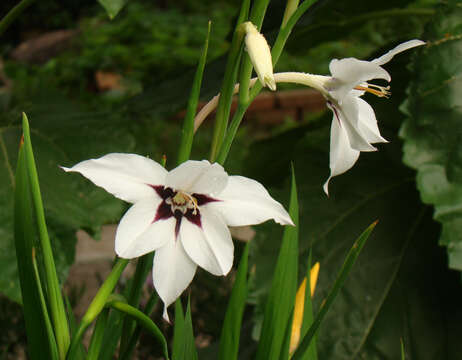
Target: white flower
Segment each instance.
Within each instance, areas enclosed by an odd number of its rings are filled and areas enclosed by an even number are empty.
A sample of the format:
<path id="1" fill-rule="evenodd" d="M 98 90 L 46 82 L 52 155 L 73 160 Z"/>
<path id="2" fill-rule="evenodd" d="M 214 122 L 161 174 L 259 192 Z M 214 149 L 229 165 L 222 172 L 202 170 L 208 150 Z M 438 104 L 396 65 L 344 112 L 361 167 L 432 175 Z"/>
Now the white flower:
<path id="1" fill-rule="evenodd" d="M 271 91 L 276 91 L 276 85 L 273 74 L 273 69 L 271 52 L 268 44 L 265 38 L 250 21 L 243 24 L 246 33 L 245 40 L 246 48 L 259 80 L 262 85 L 268 87 Z"/>
<path id="2" fill-rule="evenodd" d="M 116 197 L 133 204 L 122 218 L 117 229 L 115 241 L 115 250 L 118 256 L 129 259 L 141 256 L 155 250 L 153 269 L 153 283 L 164 304 L 164 318 L 168 320 L 167 307 L 177 299 L 190 283 L 198 266 L 215 275 L 226 275 L 232 267 L 234 248 L 228 226 L 239 226 L 256 224 L 272 219 L 281 224 L 293 224 L 288 214 L 280 204 L 272 198 L 261 184 L 254 180 L 239 176 L 229 176 L 219 164 L 211 164 L 207 161 L 187 161 L 169 172 L 151 159 L 133 154 L 112 153 L 97 159 L 86 160 L 63 170 L 78 172 Z"/>
<path id="3" fill-rule="evenodd" d="M 324 86 L 327 92 L 323 92 L 327 99 L 328 107 L 333 111 L 333 120 L 331 126 L 330 151 L 330 175 L 323 187 L 327 195 L 330 178 L 348 171 L 355 163 L 361 151 L 377 151 L 373 143 L 387 142 L 380 133 L 374 111 L 368 103 L 360 98 L 366 91 L 380 97 L 389 97 L 388 87 L 382 87 L 366 82 L 373 79 L 383 79 L 390 82 L 391 78 L 387 71 L 380 66 L 391 60 L 394 55 L 411 48 L 425 44 L 419 40 L 411 40 L 399 45 L 382 56 L 371 61 L 364 61 L 353 58 L 347 58 L 339 60 L 335 59 L 331 61 L 329 67 L 332 76 L 326 79 Z"/>

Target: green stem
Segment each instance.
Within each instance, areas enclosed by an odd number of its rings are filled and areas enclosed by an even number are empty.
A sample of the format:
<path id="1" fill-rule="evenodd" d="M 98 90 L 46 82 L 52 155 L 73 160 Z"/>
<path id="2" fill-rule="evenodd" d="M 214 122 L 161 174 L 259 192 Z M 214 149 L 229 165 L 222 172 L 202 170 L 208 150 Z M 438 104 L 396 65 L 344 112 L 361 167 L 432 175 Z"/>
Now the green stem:
<path id="1" fill-rule="evenodd" d="M 72 339 L 67 358 L 68 360 L 72 360 L 76 357 L 81 339 L 88 327 L 104 308 L 106 301 L 111 294 L 119 279 L 123 271 L 129 262 L 129 260 L 127 259 L 118 258 L 117 261 L 108 277 L 98 291 L 88 308 L 82 319 L 78 329 Z"/>
<path id="2" fill-rule="evenodd" d="M 91 340 L 86 360 L 98 360 L 99 355 L 107 324 L 109 315 L 109 309 L 104 309 L 100 314 L 97 319 L 96 323 Z"/>
<path id="3" fill-rule="evenodd" d="M 15 19 L 27 8 L 35 1 L 33 0 L 22 0 L 22 1 L 10 10 L 3 18 L 0 22 L 0 35 L 2 35 Z"/>
<path id="4" fill-rule="evenodd" d="M 210 158 L 211 162 L 215 160 L 226 133 L 234 88 L 238 67 L 242 52 L 243 33 L 239 26 L 247 19 L 250 4 L 250 0 L 244 0 L 242 4 L 232 41 L 230 51 L 227 62 L 223 81 L 220 93 L 220 97 L 217 108 L 214 131 L 212 142 Z"/>
<path id="5" fill-rule="evenodd" d="M 140 258 L 139 258 L 136 269 L 134 277 L 131 285 L 130 292 L 128 299 L 128 303 L 132 306 L 137 307 L 139 303 L 141 296 L 142 287 L 145 282 L 147 275 L 152 266 L 154 253 L 149 253 Z M 123 321 L 122 333 L 120 347 L 120 353 L 125 352 L 126 347 L 133 331 L 134 326 L 132 319 L 125 318 Z"/>
<path id="6" fill-rule="evenodd" d="M 52 250 L 46 224 L 36 165 L 34 157 L 30 135 L 29 123 L 26 114 L 23 112 L 23 124 L 24 146 L 27 170 L 30 182 L 31 191 L 37 222 L 39 232 L 40 246 L 43 256 L 43 261 L 45 270 L 46 286 L 51 312 L 60 359 L 64 358 L 69 346 L 70 337 L 66 313 L 58 279 Z"/>
<path id="7" fill-rule="evenodd" d="M 129 360 L 138 340 L 140 336 L 142 328 L 140 325 L 137 325 L 129 341 L 125 351 L 120 357 L 120 360 Z M 158 300 L 158 296 L 157 298 L 155 291 L 154 293 L 153 291 L 143 311 L 148 317 L 151 313 Z"/>

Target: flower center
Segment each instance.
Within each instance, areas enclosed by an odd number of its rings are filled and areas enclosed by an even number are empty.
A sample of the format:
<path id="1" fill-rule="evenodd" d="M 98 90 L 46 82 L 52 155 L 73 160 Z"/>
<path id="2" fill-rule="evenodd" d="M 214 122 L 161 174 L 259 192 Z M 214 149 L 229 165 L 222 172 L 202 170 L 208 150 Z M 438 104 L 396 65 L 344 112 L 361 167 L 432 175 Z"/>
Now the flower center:
<path id="1" fill-rule="evenodd" d="M 183 214 L 187 214 L 186 213 L 189 209 L 193 209 L 192 214 L 196 215 L 198 211 L 198 204 L 196 198 L 187 193 L 180 191 L 178 191 L 173 197 L 169 197 L 164 200 L 171 208 L 173 215 L 177 209 Z"/>
<path id="2" fill-rule="evenodd" d="M 379 97 L 384 97 L 389 98 L 391 94 L 390 90 L 389 92 L 390 86 L 386 86 L 386 87 L 368 83 L 366 87 L 358 85 L 359 86 L 354 87 L 354 89 L 362 91 L 368 92 Z"/>

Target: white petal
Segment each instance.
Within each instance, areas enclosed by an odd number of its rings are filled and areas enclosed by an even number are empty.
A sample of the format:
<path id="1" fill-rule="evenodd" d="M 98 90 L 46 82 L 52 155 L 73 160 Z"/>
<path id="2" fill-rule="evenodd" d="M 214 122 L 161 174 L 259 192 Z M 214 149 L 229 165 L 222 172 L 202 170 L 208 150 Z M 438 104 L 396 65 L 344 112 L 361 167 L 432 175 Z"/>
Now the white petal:
<path id="1" fill-rule="evenodd" d="M 382 65 L 390 61 L 395 55 L 408 49 L 423 45 L 425 44 L 425 42 L 417 39 L 413 39 L 400 44 L 380 57 L 373 60 L 370 62 L 374 63 L 378 65 Z"/>
<path id="2" fill-rule="evenodd" d="M 193 261 L 201 267 L 211 273 L 218 276 L 227 274 L 232 267 L 233 259 L 234 247 L 229 230 L 219 214 L 214 214 L 211 210 L 201 206 L 201 224 L 202 228 L 197 225 L 192 223 L 185 218 L 182 219 L 180 230 L 180 239 L 186 252 Z"/>
<path id="3" fill-rule="evenodd" d="M 152 195 L 155 191 L 145 184 L 150 184 L 155 185 L 164 183 L 167 172 L 162 166 L 151 159 L 134 154 L 112 153 L 99 158 L 83 161 L 70 168 L 62 167 L 66 172 L 78 172 L 96 184 L 120 199 L 133 203 Z"/>
<path id="4" fill-rule="evenodd" d="M 392 80 L 387 71 L 377 64 L 367 61 L 359 60 L 355 58 L 345 58 L 343 59 L 333 59 L 330 63 L 329 68 L 333 78 L 329 85 L 330 95 L 339 102 L 341 103 L 348 92 L 361 83 L 373 79 L 383 79 L 388 81 Z"/>
<path id="5" fill-rule="evenodd" d="M 148 253 L 160 247 L 169 239 L 174 239 L 174 234 L 175 220 L 172 218 L 165 220 L 160 220 L 153 223 L 158 206 L 162 201 L 158 198 L 151 194 L 151 197 L 136 203 L 128 210 L 122 218 L 116 231 L 115 244 L 115 251 L 119 257 L 131 259 Z"/>
<path id="6" fill-rule="evenodd" d="M 154 286 L 159 296 L 162 300 L 164 304 L 164 311 L 163 316 L 166 321 L 169 321 L 167 307 L 175 301 L 188 286 L 193 279 L 197 266 L 189 257 L 184 250 L 181 241 L 169 241 L 162 247 L 156 250 L 154 258 L 153 271 L 153 278 Z"/>
<path id="7" fill-rule="evenodd" d="M 166 185 L 178 190 L 182 190 L 191 193 L 207 194 L 215 197 L 218 194 L 226 187 L 228 176 L 221 165 L 217 164 L 218 163 L 211 164 L 206 160 L 198 161 L 188 160 L 169 172 L 166 181 Z"/>
<path id="8" fill-rule="evenodd" d="M 358 125 L 359 129 L 369 143 L 389 142 L 381 136 L 373 108 L 365 101 L 363 99 L 357 98 L 357 102 L 359 113 L 359 118 Z"/>
<path id="9" fill-rule="evenodd" d="M 334 117 L 331 126 L 330 151 L 330 175 L 323 187 L 326 194 L 328 194 L 328 185 L 331 178 L 347 171 L 355 164 L 359 156 L 360 152 L 351 148 L 346 131 L 340 125 L 335 116 Z"/>
<path id="10" fill-rule="evenodd" d="M 328 107 L 333 111 L 335 120 L 336 118 L 340 125 L 348 136 L 349 144 L 353 149 L 360 151 L 376 151 L 376 148 L 369 143 L 359 127 L 359 113 L 358 98 L 351 96 L 347 96 L 344 100 L 341 106 L 335 106 L 328 103 Z"/>
<path id="11" fill-rule="evenodd" d="M 258 224 L 271 219 L 282 225 L 294 225 L 289 215 L 280 203 L 274 200 L 263 186 L 263 185 L 256 181 L 242 176 L 230 176 L 228 180 L 228 185 L 218 197 L 220 201 L 207 203 L 204 207 L 210 208 L 220 213 L 228 226 L 241 226 Z"/>

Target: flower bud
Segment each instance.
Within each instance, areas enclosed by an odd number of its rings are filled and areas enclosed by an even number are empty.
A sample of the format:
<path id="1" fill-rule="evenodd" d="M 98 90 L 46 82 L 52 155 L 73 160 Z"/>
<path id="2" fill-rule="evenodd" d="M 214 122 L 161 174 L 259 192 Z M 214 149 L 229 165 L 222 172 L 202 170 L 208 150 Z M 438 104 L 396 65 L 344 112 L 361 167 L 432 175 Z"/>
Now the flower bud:
<path id="1" fill-rule="evenodd" d="M 245 39 L 246 49 L 259 79 L 262 85 L 265 86 L 274 91 L 276 90 L 276 85 L 273 74 L 273 70 L 272 59 L 270 49 L 266 40 L 264 37 L 251 22 L 245 22 L 244 27 L 246 34 Z"/>

